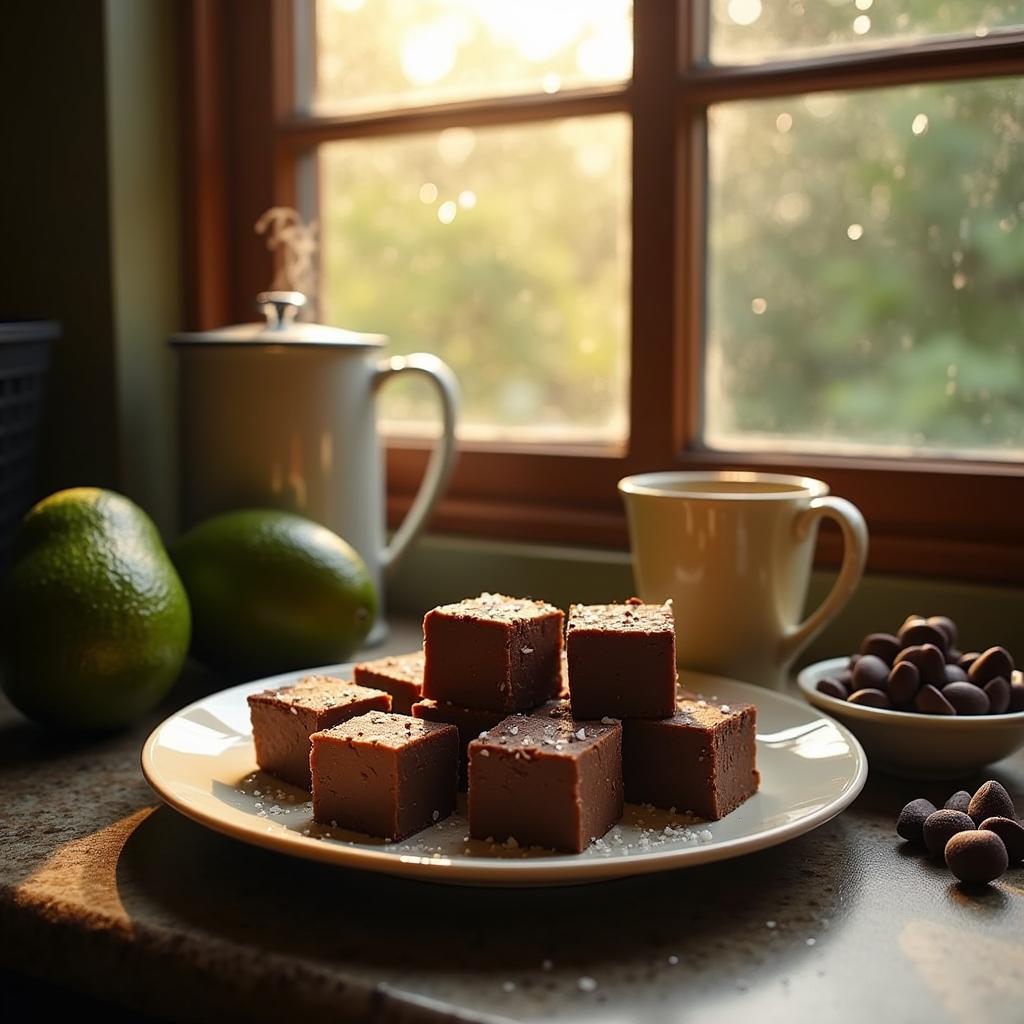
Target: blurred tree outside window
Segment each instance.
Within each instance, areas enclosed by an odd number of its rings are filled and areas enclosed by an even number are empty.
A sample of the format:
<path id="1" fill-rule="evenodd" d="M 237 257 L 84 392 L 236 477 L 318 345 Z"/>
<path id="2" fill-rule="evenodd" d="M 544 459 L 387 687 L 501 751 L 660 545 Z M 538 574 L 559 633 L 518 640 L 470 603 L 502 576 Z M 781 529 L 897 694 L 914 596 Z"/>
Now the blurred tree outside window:
<path id="1" fill-rule="evenodd" d="M 730 448 L 796 446 L 804 450 L 986 452 L 1011 456 L 1024 450 L 1024 93 L 1014 79 L 851 92 L 721 104 L 710 109 L 710 205 L 706 438 L 712 445 Z"/>
<path id="2" fill-rule="evenodd" d="M 627 435 L 629 272 L 630 126 L 625 113 L 524 124 L 466 127 L 325 144 L 318 154 L 319 208 L 323 239 L 321 309 L 328 321 L 387 334 L 395 352 L 426 348 L 448 361 L 460 379 L 464 396 L 460 436 L 476 440 L 624 442 Z M 317 70 L 311 106 L 318 113 L 351 113 L 530 92 L 553 94 L 566 88 L 625 81 L 633 68 L 630 0 L 319 0 L 316 9 Z M 385 425 L 392 434 L 427 432 L 436 418 L 434 397 L 419 381 L 398 382 L 381 395 Z"/>
<path id="3" fill-rule="evenodd" d="M 373 129 L 319 145 L 314 163 L 323 243 L 321 307 L 325 321 L 390 335 L 395 350 L 431 349 L 454 366 L 465 392 L 464 437 L 486 441 L 623 444 L 629 436 L 630 302 L 643 302 L 643 281 L 631 281 L 631 194 L 645 183 L 631 180 L 631 119 L 627 110 L 502 124 L 501 98 L 599 88 L 628 90 L 632 69 L 631 2 L 615 0 L 316 0 L 315 65 L 307 115 L 361 118 L 433 105 L 495 103 L 494 123 L 374 135 Z M 702 442 L 715 449 L 1018 457 L 1024 450 L 1024 97 L 1019 76 L 763 96 L 756 91 L 708 104 Z M 988 0 L 712 0 L 702 13 L 710 64 L 744 66 L 959 37 L 978 38 L 1024 24 L 1024 1 Z M 431 397 L 412 386 L 384 397 L 391 431 L 421 433 L 433 417 Z"/>

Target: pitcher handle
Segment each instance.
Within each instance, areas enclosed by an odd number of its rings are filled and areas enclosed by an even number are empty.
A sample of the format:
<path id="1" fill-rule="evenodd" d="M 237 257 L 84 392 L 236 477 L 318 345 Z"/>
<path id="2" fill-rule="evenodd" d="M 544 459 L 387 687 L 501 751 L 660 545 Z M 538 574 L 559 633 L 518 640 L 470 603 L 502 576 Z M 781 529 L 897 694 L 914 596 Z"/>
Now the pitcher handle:
<path id="1" fill-rule="evenodd" d="M 455 426 L 459 400 L 459 386 L 453 371 L 438 357 L 425 353 L 415 353 L 404 356 L 395 356 L 382 360 L 377 367 L 376 387 L 402 373 L 420 374 L 430 380 L 437 390 L 440 399 L 443 424 L 442 436 L 432 452 L 420 487 L 405 517 L 393 535 L 389 545 L 381 552 L 381 564 L 385 573 L 392 572 L 410 544 L 424 526 L 449 479 L 455 463 Z"/>
<path id="2" fill-rule="evenodd" d="M 842 565 L 830 592 L 818 608 L 801 623 L 790 630 L 782 640 L 784 664 L 788 665 L 807 644 L 840 612 L 854 592 L 862 577 L 868 550 L 868 533 L 866 523 L 859 509 L 849 501 L 838 497 L 825 496 L 812 499 L 808 508 L 801 512 L 794 522 L 794 530 L 798 539 L 805 538 L 814 525 L 824 518 L 832 518 L 839 526 L 843 536 L 844 550 Z"/>

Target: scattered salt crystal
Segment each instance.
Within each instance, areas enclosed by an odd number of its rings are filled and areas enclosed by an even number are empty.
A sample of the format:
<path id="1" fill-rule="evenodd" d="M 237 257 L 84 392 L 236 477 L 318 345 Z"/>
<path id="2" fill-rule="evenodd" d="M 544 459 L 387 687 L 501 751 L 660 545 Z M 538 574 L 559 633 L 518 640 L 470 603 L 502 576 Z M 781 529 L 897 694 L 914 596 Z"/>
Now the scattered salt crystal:
<path id="1" fill-rule="evenodd" d="M 775 929 L 777 925 L 777 922 L 773 920 L 769 920 L 765 922 L 765 926 L 769 929 Z"/>
<path id="2" fill-rule="evenodd" d="M 481 731 L 483 732 L 480 732 L 478 737 L 479 739 L 483 739 L 487 738 L 487 732 L 485 731 Z"/>
<path id="3" fill-rule="evenodd" d="M 730 712 L 731 710 L 731 706 L 727 704 L 722 704 L 720 710 L 724 712 Z"/>
<path id="4" fill-rule="evenodd" d="M 479 755 L 482 757 L 489 757 L 489 750 L 485 749 L 483 749 L 479 750 Z"/>
<path id="5" fill-rule="evenodd" d="M 436 822 L 439 819 L 440 815 L 439 810 L 434 810 L 432 813 L 432 820 Z"/>
<path id="6" fill-rule="evenodd" d="M 511 735 L 517 735 L 519 731 L 519 726 L 512 726 L 509 730 Z"/>
<path id="7" fill-rule="evenodd" d="M 815 945 L 816 941 L 816 939 L 812 937 L 806 939 L 806 944 L 807 946 L 811 946 Z"/>
<path id="8" fill-rule="evenodd" d="M 534 741 L 532 737 L 528 735 L 524 737 L 523 742 L 525 744 L 532 744 Z"/>
<path id="9" fill-rule="evenodd" d="M 518 848 L 519 844 L 515 837 L 509 836 L 505 841 L 503 845 L 510 849 L 514 849 Z"/>
<path id="10" fill-rule="evenodd" d="M 578 979 L 577 984 L 580 991 L 587 992 L 592 992 L 596 990 L 598 986 L 597 981 L 593 978 L 588 976 L 583 976 Z"/>
<path id="11" fill-rule="evenodd" d="M 678 956 L 673 954 L 668 957 L 668 963 L 673 966 L 678 965 L 680 961 Z"/>
<path id="12" fill-rule="evenodd" d="M 290 710 L 290 713 L 297 716 L 298 712 L 295 706 L 291 706 L 289 710 Z"/>
<path id="13" fill-rule="evenodd" d="M 604 716 L 601 720 L 601 724 L 609 725 L 618 724 L 620 720 L 609 716 Z"/>
<path id="14" fill-rule="evenodd" d="M 586 738 L 585 729 L 581 727 L 575 734 L 575 737 L 580 740 L 584 740 Z"/>
<path id="15" fill-rule="evenodd" d="M 533 653 L 533 648 L 526 646 L 521 647 L 522 655 L 529 655 Z"/>

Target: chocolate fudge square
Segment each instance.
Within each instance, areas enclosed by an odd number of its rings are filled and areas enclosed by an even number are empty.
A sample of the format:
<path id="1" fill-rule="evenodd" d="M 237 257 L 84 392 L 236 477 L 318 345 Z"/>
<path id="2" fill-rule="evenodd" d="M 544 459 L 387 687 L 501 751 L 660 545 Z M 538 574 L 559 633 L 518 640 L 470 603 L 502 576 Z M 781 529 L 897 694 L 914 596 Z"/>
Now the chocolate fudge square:
<path id="1" fill-rule="evenodd" d="M 627 801 L 692 813 L 706 819 L 717 820 L 732 811 L 758 790 L 759 774 L 756 768 L 756 707 L 745 703 L 729 703 L 688 695 L 680 698 L 675 715 L 660 721 L 634 719 L 623 722 L 623 771 Z"/>
<path id="2" fill-rule="evenodd" d="M 569 700 L 570 694 L 568 680 L 568 671 L 567 656 L 563 645 L 563 649 L 560 660 L 560 668 L 559 687 L 557 699 Z"/>
<path id="3" fill-rule="evenodd" d="M 359 686 L 353 682 L 327 676 L 309 676 L 292 686 L 261 692 L 248 696 L 257 764 L 261 769 L 283 780 L 308 791 L 311 785 L 309 765 L 310 737 L 313 733 L 336 725 L 372 710 L 386 711 L 390 709 L 390 696 L 384 692 Z"/>
<path id="4" fill-rule="evenodd" d="M 506 713 L 537 706 L 559 694 L 563 612 L 544 602 L 485 593 L 475 598 L 433 609 L 423 618 L 425 660 L 423 698 Z"/>
<path id="5" fill-rule="evenodd" d="M 526 714 L 512 715 L 469 744 L 469 785 L 468 808 L 471 835 L 476 839 L 515 840 L 522 846 L 534 845 L 578 853 L 604 834 L 621 817 L 623 805 L 621 762 L 622 725 L 614 722 L 586 721 L 574 718 L 567 702 L 558 701 Z"/>
<path id="6" fill-rule="evenodd" d="M 468 744 L 482 732 L 493 727 L 506 717 L 504 712 L 473 708 L 425 699 L 413 705 L 412 714 L 415 718 L 454 725 L 458 729 L 460 753 L 459 764 L 459 790 L 466 791 L 468 783 Z"/>
<path id="7" fill-rule="evenodd" d="M 458 731 L 454 726 L 414 719 L 408 716 L 374 712 L 351 719 L 333 728 L 313 734 L 310 758 L 314 820 L 398 841 L 448 816 L 455 809 L 458 762 Z"/>
<path id="8" fill-rule="evenodd" d="M 389 693 L 392 699 L 391 712 L 410 716 L 413 703 L 421 699 L 423 679 L 424 653 L 421 649 L 408 654 L 387 657 L 355 665 L 353 669 L 354 680 L 357 684 Z"/>
<path id="9" fill-rule="evenodd" d="M 621 605 L 571 605 L 566 636 L 570 698 L 574 714 L 580 718 L 666 718 L 674 713 L 676 692 L 675 631 L 671 605 L 650 605 L 633 598 Z"/>

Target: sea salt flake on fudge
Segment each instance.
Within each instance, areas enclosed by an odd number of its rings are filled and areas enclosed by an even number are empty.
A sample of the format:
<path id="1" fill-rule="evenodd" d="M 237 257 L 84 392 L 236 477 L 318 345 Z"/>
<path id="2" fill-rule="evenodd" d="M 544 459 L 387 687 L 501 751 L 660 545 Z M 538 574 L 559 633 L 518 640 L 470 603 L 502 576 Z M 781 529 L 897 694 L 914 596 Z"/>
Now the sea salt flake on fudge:
<path id="1" fill-rule="evenodd" d="M 408 654 L 386 657 L 358 664 L 353 667 L 354 681 L 360 685 L 384 691 L 392 696 L 392 713 L 410 715 L 412 705 L 422 697 L 424 654 L 421 649 Z"/>
<path id="2" fill-rule="evenodd" d="M 357 685 L 353 681 L 327 676 L 309 676 L 294 685 L 253 694 L 248 697 L 257 765 L 263 770 L 276 777 L 308 791 L 311 784 L 309 767 L 310 737 L 313 733 L 339 724 L 351 718 L 373 710 L 390 711 L 391 699 L 387 693 Z"/>
<path id="3" fill-rule="evenodd" d="M 621 762 L 622 725 L 575 719 L 567 702 L 558 700 L 527 714 L 510 716 L 469 744 L 469 785 L 468 808 L 471 836 L 480 839 L 491 837 L 500 842 L 515 839 L 520 847 L 534 845 L 579 853 L 620 819 L 623 805 Z"/>
<path id="4" fill-rule="evenodd" d="M 310 760 L 314 820 L 323 823 L 337 822 L 337 826 L 397 842 L 451 814 L 455 807 L 458 764 L 458 730 L 452 725 L 418 720 L 408 716 L 373 712 L 312 735 Z"/>
<path id="5" fill-rule="evenodd" d="M 460 753 L 459 762 L 459 790 L 466 791 L 468 782 L 468 744 L 482 733 L 496 725 L 505 718 L 505 712 L 474 708 L 469 708 L 449 703 L 425 699 L 413 705 L 412 714 L 414 718 L 454 725 L 458 729 Z"/>
<path id="6" fill-rule="evenodd" d="M 423 698 L 507 713 L 536 706 L 559 695 L 563 612 L 544 602 L 485 593 L 480 596 L 433 609 L 425 616 L 423 625 L 425 656 Z"/>
<path id="7" fill-rule="evenodd" d="M 759 774 L 756 767 L 756 708 L 750 704 L 733 702 L 726 704 L 707 698 L 683 695 L 673 717 L 659 721 L 635 719 L 623 721 L 623 773 L 627 800 L 663 808 L 678 807 L 706 819 L 716 820 L 731 812 L 758 790 Z"/>
<path id="8" fill-rule="evenodd" d="M 581 719 L 610 717 L 661 718 L 670 716 L 674 713 L 676 691 L 675 630 L 671 605 L 645 604 L 635 597 L 623 604 L 571 605 L 566 636 L 570 698 L 574 714 Z"/>

